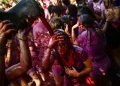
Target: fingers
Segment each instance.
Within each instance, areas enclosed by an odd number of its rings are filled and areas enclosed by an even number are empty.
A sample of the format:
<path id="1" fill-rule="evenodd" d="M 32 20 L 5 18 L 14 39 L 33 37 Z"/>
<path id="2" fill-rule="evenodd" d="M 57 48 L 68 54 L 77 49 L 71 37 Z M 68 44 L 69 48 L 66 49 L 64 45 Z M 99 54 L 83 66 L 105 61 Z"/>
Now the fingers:
<path id="1" fill-rule="evenodd" d="M 58 41 L 64 41 L 64 37 L 60 35 L 57 35 L 56 38 Z"/>
<path id="2" fill-rule="evenodd" d="M 57 41 L 64 41 L 64 37 L 60 35 L 54 35 L 53 37 L 52 35 L 52 40 Z"/>
<path id="3" fill-rule="evenodd" d="M 9 37 L 7 36 L 11 37 L 13 32 L 15 33 L 15 29 L 13 28 L 13 24 L 8 20 L 3 20 L 5 21 L 1 21 L 0 24 L 0 35 L 3 37 Z M 10 34 L 11 34 L 11 35 L 10 36 Z"/>
<path id="4" fill-rule="evenodd" d="M 6 35 L 11 33 L 15 33 L 16 31 L 13 29 L 8 29 L 5 33 Z"/>
<path id="5" fill-rule="evenodd" d="M 8 24 L 11 22 L 8 20 L 3 20 L 5 21 L 1 21 L 0 24 L 0 32 L 3 32 L 1 31 L 7 28 L 5 28 L 6 24 Z M 3 29 L 3 27 L 4 27 L 4 28 Z"/>
<path id="6" fill-rule="evenodd" d="M 9 29 L 13 29 L 13 24 L 11 23 L 6 23 L 8 24 L 4 24 L 1 30 L 1 32 L 4 32 Z"/>

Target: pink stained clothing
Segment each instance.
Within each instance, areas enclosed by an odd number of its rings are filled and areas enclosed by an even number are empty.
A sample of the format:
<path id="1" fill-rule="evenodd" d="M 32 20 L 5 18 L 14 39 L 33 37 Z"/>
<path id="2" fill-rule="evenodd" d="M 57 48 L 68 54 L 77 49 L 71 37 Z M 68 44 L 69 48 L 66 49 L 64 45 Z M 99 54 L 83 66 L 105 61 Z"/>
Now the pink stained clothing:
<path id="1" fill-rule="evenodd" d="M 92 76 L 101 76 L 103 73 L 99 70 L 102 69 L 104 73 L 108 73 L 107 72 L 110 66 L 110 61 L 108 57 L 105 52 L 105 48 L 103 40 L 101 40 L 101 39 L 97 32 L 91 28 L 89 28 L 89 30 L 84 31 L 79 35 L 77 40 L 80 44 L 81 47 L 87 52 L 89 56 L 92 60 L 93 69 L 91 73 Z"/>
<path id="2" fill-rule="evenodd" d="M 50 57 L 53 61 L 54 59 L 54 63 L 52 67 L 52 71 L 54 76 L 63 76 L 64 78 L 64 82 L 65 80 L 64 85 L 65 86 L 74 86 L 73 83 L 75 84 L 76 79 L 71 78 L 68 76 L 66 74 L 63 67 L 60 63 L 57 58 L 58 57 L 55 51 L 51 51 L 52 53 L 51 57 Z M 74 67 L 78 72 L 79 70 L 79 72 L 83 70 L 85 66 L 85 65 L 82 63 L 88 59 L 88 55 L 87 54 L 81 47 L 74 45 L 73 48 L 73 52 L 74 50 L 73 54 L 71 51 L 72 55 L 72 57 L 74 61 L 74 65 L 71 67 Z M 85 79 L 87 75 L 85 77 L 81 77 L 81 78 L 77 80 L 78 84 L 85 84 Z"/>
<path id="3" fill-rule="evenodd" d="M 40 66 L 44 53 L 44 52 L 46 49 L 47 48 L 50 37 L 50 35 L 47 29 L 43 23 L 42 22 L 38 22 L 35 26 L 34 24 L 33 30 L 33 34 L 35 45 L 37 46 L 39 54 L 37 60 L 37 61 L 39 65 L 40 67 L 41 65 Z"/>

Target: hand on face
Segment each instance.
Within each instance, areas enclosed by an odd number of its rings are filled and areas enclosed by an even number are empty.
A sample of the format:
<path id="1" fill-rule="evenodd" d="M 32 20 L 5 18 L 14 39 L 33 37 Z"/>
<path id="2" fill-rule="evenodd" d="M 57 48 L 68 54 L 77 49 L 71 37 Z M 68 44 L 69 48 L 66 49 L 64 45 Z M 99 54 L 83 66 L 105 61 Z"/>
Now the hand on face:
<path id="1" fill-rule="evenodd" d="M 52 36 L 49 42 L 48 47 L 50 48 L 54 48 L 58 41 L 64 41 L 64 40 L 63 36 L 57 35 L 53 35 L 55 36 Z"/>
<path id="2" fill-rule="evenodd" d="M 1 40 L 0 41 L 7 41 L 7 39 L 11 37 L 15 32 L 15 28 L 14 30 L 13 25 L 9 20 L 3 20 L 5 21 L 1 21 L 0 24 L 0 38 Z"/>

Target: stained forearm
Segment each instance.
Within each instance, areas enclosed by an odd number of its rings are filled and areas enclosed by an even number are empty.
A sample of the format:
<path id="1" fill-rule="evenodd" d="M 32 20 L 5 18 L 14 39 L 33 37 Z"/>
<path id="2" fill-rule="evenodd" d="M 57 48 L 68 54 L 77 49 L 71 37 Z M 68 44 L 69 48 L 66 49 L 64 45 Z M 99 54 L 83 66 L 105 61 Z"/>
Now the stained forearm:
<path id="1" fill-rule="evenodd" d="M 50 62 L 51 49 L 52 48 L 47 48 L 47 50 L 45 52 L 44 57 L 42 61 L 42 71 L 45 72 L 49 70 Z"/>
<path id="2" fill-rule="evenodd" d="M 18 77 L 24 74 L 32 65 L 31 58 L 28 46 L 27 42 L 24 40 L 19 40 L 20 44 L 20 63 L 14 65 L 8 68 L 7 68 L 5 72 L 6 72 L 6 76 L 8 80 L 16 79 Z"/>
<path id="3" fill-rule="evenodd" d="M 79 77 L 86 75 L 90 73 L 92 69 L 92 63 L 90 59 L 88 59 L 83 63 L 85 64 L 85 68 L 80 72 L 79 73 Z"/>
<path id="4" fill-rule="evenodd" d="M 89 74 L 92 69 L 93 68 L 86 68 L 80 72 L 79 73 L 79 77 L 81 77 L 85 75 Z"/>
<path id="5" fill-rule="evenodd" d="M 19 40 L 20 44 L 20 63 L 26 67 L 30 68 L 32 65 L 31 57 L 29 49 L 28 44 L 26 40 Z"/>

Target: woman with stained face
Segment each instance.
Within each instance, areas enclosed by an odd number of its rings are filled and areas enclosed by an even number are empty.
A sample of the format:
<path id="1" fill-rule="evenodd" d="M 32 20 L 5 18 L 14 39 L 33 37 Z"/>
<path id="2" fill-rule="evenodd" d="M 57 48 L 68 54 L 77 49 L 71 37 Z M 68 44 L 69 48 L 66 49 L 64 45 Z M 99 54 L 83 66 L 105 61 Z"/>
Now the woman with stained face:
<path id="1" fill-rule="evenodd" d="M 61 29 L 57 29 L 55 30 L 54 31 L 54 36 L 52 36 L 49 42 L 48 47 L 45 53 L 42 64 L 42 69 L 43 73 L 47 73 L 52 69 L 53 76 L 56 84 L 56 86 L 72 86 L 77 85 L 77 86 L 81 85 L 79 86 L 84 86 L 86 85 L 85 78 L 90 72 L 92 68 L 91 64 L 91 60 L 89 59 L 87 54 L 81 47 L 74 45 L 73 46 L 70 40 L 68 35 Z"/>

